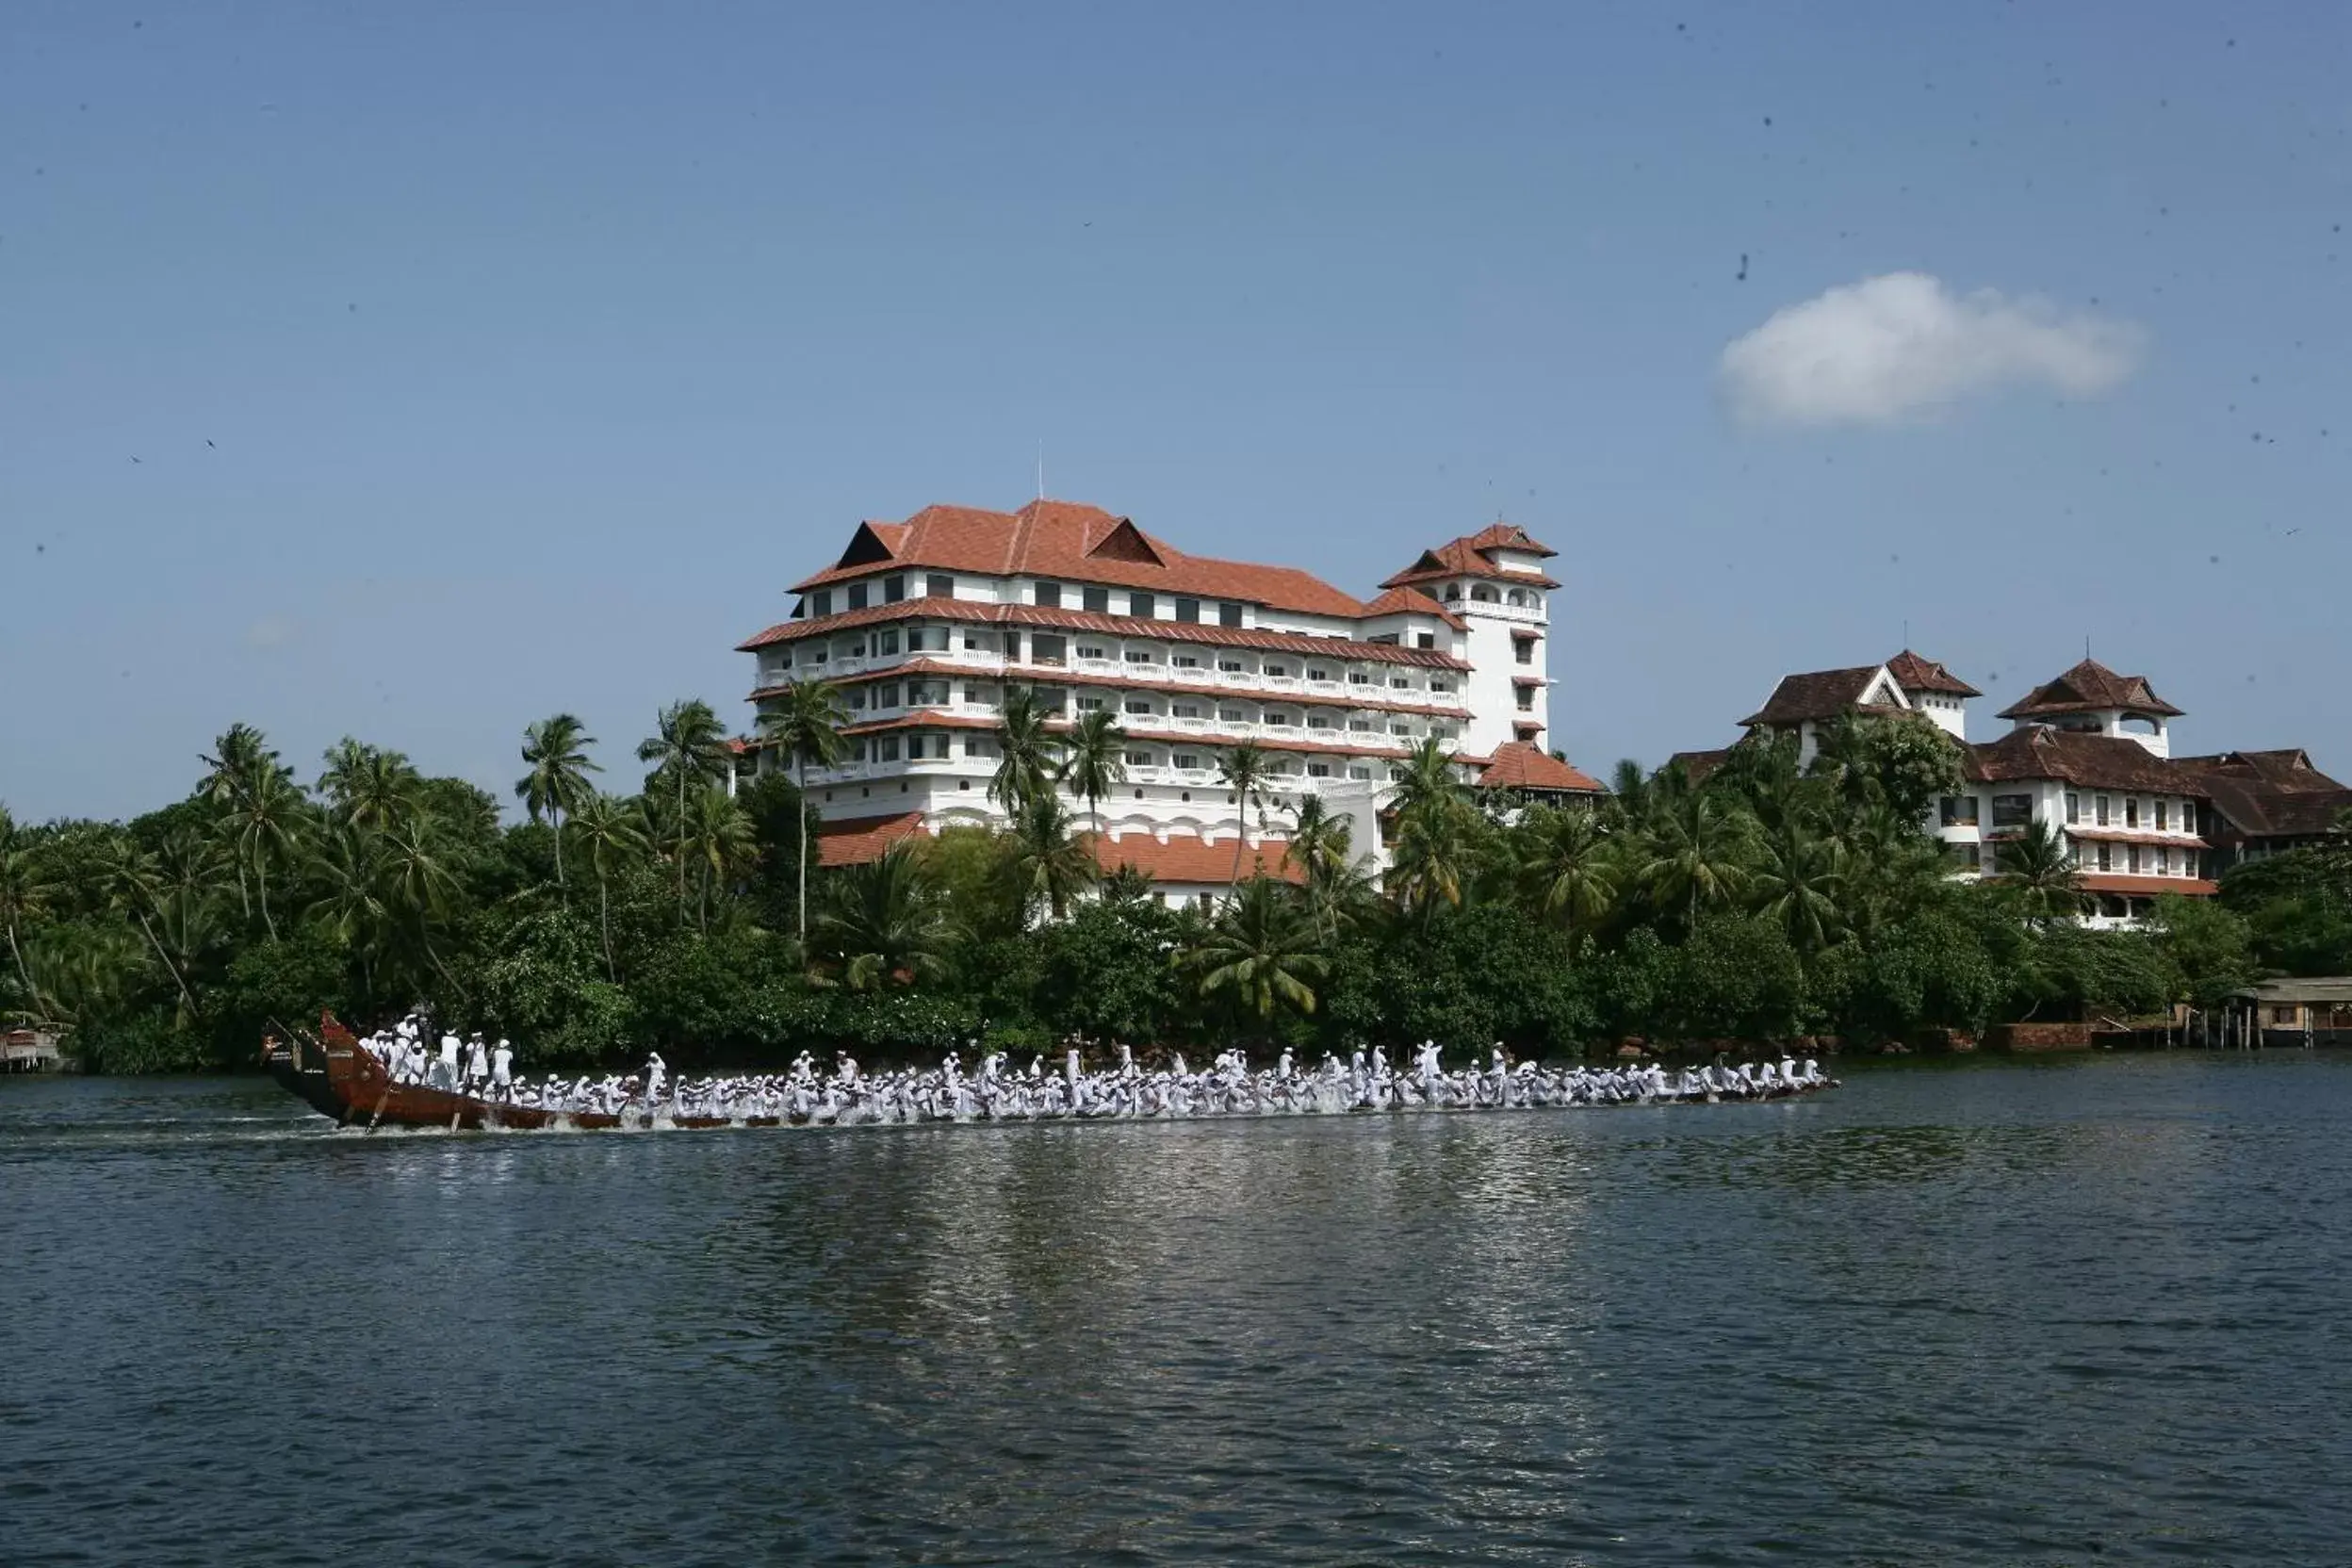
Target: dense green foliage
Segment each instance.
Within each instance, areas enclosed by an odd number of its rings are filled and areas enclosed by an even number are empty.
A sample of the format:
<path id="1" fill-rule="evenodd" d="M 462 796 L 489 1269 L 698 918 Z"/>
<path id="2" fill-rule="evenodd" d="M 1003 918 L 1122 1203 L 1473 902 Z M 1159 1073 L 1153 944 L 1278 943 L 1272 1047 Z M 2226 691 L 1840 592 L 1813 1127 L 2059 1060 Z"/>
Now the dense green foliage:
<path id="1" fill-rule="evenodd" d="M 187 798 L 128 823 L 0 824 L 0 1014 L 57 1021 L 90 1068 L 156 1071 L 245 1062 L 265 1029 L 312 1021 L 323 1007 L 368 1023 L 423 1003 L 452 1026 L 511 1035 L 531 1067 L 614 1058 L 657 1046 L 676 1064 L 770 1059 L 843 1045 L 873 1060 L 928 1055 L 965 1037 L 1037 1050 L 1071 1036 L 1186 1048 L 1238 1038 L 1318 1050 L 1434 1039 L 1459 1050 L 1500 1040 L 1519 1054 L 1829 1035 L 1864 1044 L 2021 1019 L 2145 1015 L 2179 999 L 2204 1004 L 2262 973 L 2352 971 L 2352 849 L 2332 842 L 2233 871 L 2218 902 L 2165 901 L 2148 933 L 2100 933 L 2080 925 L 2071 870 L 2039 844 L 2002 855 L 2020 874 L 1991 885 L 1951 880 L 1921 821 L 1957 762 L 1932 727 L 1874 720 L 1838 726 L 1804 773 L 1788 744 L 1745 743 L 1707 781 L 1621 766 L 1616 792 L 1594 807 L 1557 808 L 1473 796 L 1432 745 L 1398 764 L 1384 877 L 1316 799 L 1283 805 L 1255 747 L 1221 760 L 1228 789 L 1293 846 L 1277 879 L 1241 877 L 1213 909 L 1170 909 L 1132 872 L 1098 878 L 1085 835 L 1121 772 L 1116 722 L 1065 731 L 1016 700 L 993 792 L 1015 814 L 1013 828 L 917 838 L 866 866 L 817 870 L 796 774 L 837 756 L 838 697 L 818 687 L 770 726 L 786 765 L 728 794 L 724 733 L 706 704 L 673 704 L 635 755 L 649 767 L 636 794 L 599 792 L 591 736 L 561 713 L 525 731 L 518 824 L 501 825 L 498 801 L 464 781 L 422 776 L 400 754 L 343 741 L 309 787 L 247 726 L 224 733 Z"/>

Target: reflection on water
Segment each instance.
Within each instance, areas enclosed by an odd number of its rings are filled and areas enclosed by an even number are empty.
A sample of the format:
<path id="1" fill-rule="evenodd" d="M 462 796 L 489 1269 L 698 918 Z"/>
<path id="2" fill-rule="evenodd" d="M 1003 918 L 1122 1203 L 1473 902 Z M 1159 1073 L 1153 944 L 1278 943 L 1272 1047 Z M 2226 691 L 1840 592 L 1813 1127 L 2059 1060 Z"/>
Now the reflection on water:
<path id="1" fill-rule="evenodd" d="M 2352 1382 L 2333 1347 L 2352 1250 L 2341 1127 L 2352 1070 L 2328 1058 L 2183 1056 L 1860 1073 L 1838 1094 L 1803 1103 L 1478 1117 L 808 1133 L 350 1137 L 253 1084 L 0 1084 L 0 1558 L 40 1561 L 1135 1561 L 1739 1560 L 1794 1553 L 1840 1560 L 2335 1560 L 2352 1524 L 2334 1484 Z"/>

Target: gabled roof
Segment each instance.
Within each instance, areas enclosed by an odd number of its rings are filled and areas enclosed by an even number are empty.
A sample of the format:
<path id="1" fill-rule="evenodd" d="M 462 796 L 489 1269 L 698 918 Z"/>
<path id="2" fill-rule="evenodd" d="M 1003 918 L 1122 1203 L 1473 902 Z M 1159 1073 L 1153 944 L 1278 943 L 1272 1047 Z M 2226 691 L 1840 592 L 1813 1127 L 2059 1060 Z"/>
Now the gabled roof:
<path id="1" fill-rule="evenodd" d="M 2212 776 L 2237 779 L 2274 790 L 2292 792 L 2342 791 L 2346 787 L 2312 765 L 2307 751 L 2298 747 L 2273 750 L 2237 751 L 2207 756 L 2175 758 L 2175 765 Z"/>
<path id="2" fill-rule="evenodd" d="M 1365 607 L 1365 618 L 1372 618 L 1391 614 L 1409 613 L 1432 616 L 1453 629 L 1464 629 L 1465 623 L 1438 600 L 1416 588 L 1398 587 L 1388 589 Z"/>
<path id="3" fill-rule="evenodd" d="M 1599 794 L 1607 792 L 1602 784 L 1572 765 L 1525 742 L 1510 742 L 1498 745 L 1477 779 L 1478 788 Z"/>
<path id="4" fill-rule="evenodd" d="M 902 523 L 863 523 L 835 564 L 792 585 L 796 593 L 894 569 L 928 569 L 1000 577 L 1021 576 L 1108 584 L 1171 595 L 1249 602 L 1293 612 L 1348 619 L 1364 614 L 1363 602 L 1303 570 L 1188 555 L 1120 517 L 1092 506 L 1043 498 L 1008 513 L 941 504 L 926 507 Z"/>
<path id="5" fill-rule="evenodd" d="M 1392 588 L 1452 577 L 1474 577 L 1511 581 L 1546 589 L 1560 584 L 1543 573 L 1529 569 L 1502 567 L 1494 559 L 1498 553 L 1512 552 L 1548 558 L 1559 553 L 1532 538 L 1519 526 L 1498 522 L 1472 535 L 1461 536 L 1432 549 L 1423 551 L 1412 565 L 1382 581 L 1381 587 Z"/>
<path id="6" fill-rule="evenodd" d="M 1927 660 L 1906 648 L 1886 662 L 1886 667 L 1905 693 L 1927 692 L 1967 698 L 1982 695 L 1980 691 L 1955 677 L 1940 662 Z"/>
<path id="7" fill-rule="evenodd" d="M 2089 788 L 2206 797 L 2200 777 L 2152 755 L 2135 740 L 2026 725 L 1997 741 L 1967 746 L 1963 769 L 1971 781 L 1991 783 L 2055 779 Z"/>
<path id="8" fill-rule="evenodd" d="M 1784 676 L 1762 709 L 1739 722 L 1743 727 L 1825 721 L 1850 711 L 1886 713 L 1906 711 L 1897 704 L 1863 702 L 1886 669 L 1886 665 L 1872 665 Z"/>
<path id="9" fill-rule="evenodd" d="M 2179 716 L 2183 712 L 2156 695 L 2144 677 L 2120 675 L 2087 658 L 2054 679 L 2038 687 L 1997 715 L 2007 719 L 2120 710 L 2153 715 Z"/>
<path id="10" fill-rule="evenodd" d="M 1150 833 L 1137 833 L 1119 838 L 1084 836 L 1091 842 L 1097 859 L 1106 874 L 1130 865 L 1160 883 L 1227 884 L 1233 873 L 1235 845 L 1231 837 L 1211 841 L 1193 835 L 1171 835 L 1165 843 Z M 1304 880 L 1300 869 L 1286 860 L 1287 841 L 1268 838 L 1240 849 L 1240 873 L 1245 881 L 1260 869 L 1270 877 L 1296 883 Z"/>

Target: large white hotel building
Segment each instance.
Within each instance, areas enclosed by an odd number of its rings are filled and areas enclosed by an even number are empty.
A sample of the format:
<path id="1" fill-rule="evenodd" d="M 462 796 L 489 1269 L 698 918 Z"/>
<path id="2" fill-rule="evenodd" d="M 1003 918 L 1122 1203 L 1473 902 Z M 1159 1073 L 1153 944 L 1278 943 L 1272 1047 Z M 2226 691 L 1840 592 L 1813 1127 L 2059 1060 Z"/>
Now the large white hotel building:
<path id="1" fill-rule="evenodd" d="M 1011 513 L 932 505 L 902 522 L 863 522 L 835 562 L 794 585 L 792 616 L 739 645 L 759 662 L 752 700 L 764 706 L 795 681 L 823 678 L 840 690 L 851 710 L 846 759 L 808 776 L 825 864 L 853 863 L 912 833 L 1007 821 L 988 792 L 1005 689 L 1023 686 L 1065 723 L 1088 710 L 1115 711 L 1126 735 L 1126 781 L 1102 803 L 1101 860 L 1148 872 L 1170 899 L 1197 898 L 1226 884 L 1241 835 L 1243 861 L 1282 875 L 1281 805 L 1314 791 L 1356 822 L 1356 849 L 1377 849 L 1379 807 L 1394 762 L 1428 737 L 1451 748 L 1467 781 L 1540 797 L 1596 794 L 1599 784 L 1549 753 L 1549 560 L 1555 553 L 1517 527 L 1501 523 L 1426 551 L 1364 601 L 1300 569 L 1194 556 L 1097 507 L 1040 499 Z M 1276 808 L 1264 823 L 1219 784 L 1218 751 L 1247 739 L 1274 756 Z"/>

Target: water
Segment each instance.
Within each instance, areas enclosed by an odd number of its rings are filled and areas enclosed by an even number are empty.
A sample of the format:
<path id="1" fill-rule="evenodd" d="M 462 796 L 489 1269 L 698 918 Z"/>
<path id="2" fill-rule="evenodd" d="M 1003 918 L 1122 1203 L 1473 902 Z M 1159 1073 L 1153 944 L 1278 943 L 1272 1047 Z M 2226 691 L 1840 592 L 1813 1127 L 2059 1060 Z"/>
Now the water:
<path id="1" fill-rule="evenodd" d="M 1158 1125 L 478 1136 L 336 1135 L 263 1083 L 0 1082 L 0 1562 L 37 1563 L 1164 1562 L 2341 1561 L 2352 1557 L 2352 1373 L 2345 1368 L 2352 1063 L 2321 1055 L 2178 1055 L 1856 1071 L 1836 1095 L 1775 1105 Z"/>

